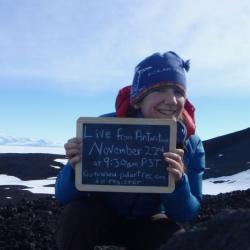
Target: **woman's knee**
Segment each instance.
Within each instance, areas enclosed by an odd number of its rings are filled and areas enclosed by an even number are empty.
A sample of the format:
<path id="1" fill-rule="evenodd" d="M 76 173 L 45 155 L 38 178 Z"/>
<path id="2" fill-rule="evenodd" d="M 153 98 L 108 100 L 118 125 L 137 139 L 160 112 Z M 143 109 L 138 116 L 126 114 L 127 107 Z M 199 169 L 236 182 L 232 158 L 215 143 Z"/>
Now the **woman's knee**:
<path id="1" fill-rule="evenodd" d="M 77 221 L 80 223 L 84 222 L 83 221 L 87 222 L 92 219 L 93 216 L 95 219 L 95 214 L 97 210 L 96 205 L 97 207 L 96 202 L 93 201 L 88 199 L 83 199 L 85 200 L 75 200 L 66 205 L 63 211 L 62 217 L 67 218 L 73 222 Z"/>
<path id="2" fill-rule="evenodd" d="M 93 223 L 97 223 L 99 224 L 105 221 L 107 217 L 108 218 L 111 219 L 111 214 L 112 214 L 109 208 L 107 208 L 101 201 L 91 198 L 86 199 L 71 201 L 64 209 L 62 216 L 65 219 L 71 223 L 77 224 L 81 224 L 87 226 L 89 224 L 93 225 Z"/>

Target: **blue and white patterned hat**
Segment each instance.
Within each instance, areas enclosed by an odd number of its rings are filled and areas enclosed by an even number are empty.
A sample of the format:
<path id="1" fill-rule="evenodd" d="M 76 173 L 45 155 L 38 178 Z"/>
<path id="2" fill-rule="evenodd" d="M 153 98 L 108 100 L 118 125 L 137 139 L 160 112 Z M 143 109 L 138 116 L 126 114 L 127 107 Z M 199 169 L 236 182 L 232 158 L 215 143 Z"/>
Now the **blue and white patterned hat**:
<path id="1" fill-rule="evenodd" d="M 149 90 L 159 87 L 159 86 L 172 84 L 176 85 L 180 88 L 186 93 L 186 80 L 185 71 L 188 71 L 190 66 L 189 60 L 185 61 L 178 56 L 175 52 L 170 51 L 163 54 L 156 53 L 148 57 L 138 64 L 135 69 L 135 73 L 132 85 L 130 99 L 131 104 L 138 103 L 141 99 L 145 97 Z"/>

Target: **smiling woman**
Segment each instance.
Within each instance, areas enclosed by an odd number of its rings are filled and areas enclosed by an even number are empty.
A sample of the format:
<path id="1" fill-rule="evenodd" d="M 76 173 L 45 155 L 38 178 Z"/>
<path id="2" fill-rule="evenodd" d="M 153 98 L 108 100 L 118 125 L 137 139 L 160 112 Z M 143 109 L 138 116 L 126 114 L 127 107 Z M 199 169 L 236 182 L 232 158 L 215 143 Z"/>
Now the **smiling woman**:
<path id="1" fill-rule="evenodd" d="M 201 141 L 189 124 L 184 118 L 184 109 L 186 102 L 186 78 L 185 73 L 189 68 L 189 62 L 182 60 L 175 52 L 167 52 L 163 54 L 156 53 L 148 57 L 136 66 L 132 87 L 126 87 L 119 92 L 116 104 L 116 112 L 103 115 L 103 117 L 127 117 L 140 118 L 171 119 L 177 121 L 177 144 L 183 148 L 175 148 L 169 152 L 163 152 L 167 149 L 157 147 L 156 142 L 163 139 L 156 136 L 152 142 L 155 150 L 143 157 L 137 152 L 132 156 L 145 167 L 150 168 L 152 164 L 152 158 L 149 154 L 156 154 L 160 156 L 155 161 L 159 160 L 164 162 L 161 166 L 161 171 L 171 173 L 176 187 L 172 193 L 143 193 L 91 192 L 75 190 L 75 167 L 82 157 L 81 153 L 82 142 L 81 138 L 72 138 L 65 144 L 66 156 L 70 159 L 57 178 L 55 190 L 56 198 L 62 203 L 66 204 L 58 234 L 58 249 L 93 249 L 95 245 L 114 244 L 125 246 L 129 249 L 144 250 L 152 250 L 158 248 L 176 233 L 182 231 L 182 227 L 177 223 L 193 219 L 199 212 L 202 193 L 202 176 L 205 165 L 204 150 Z M 103 148 L 97 145 L 92 149 L 98 151 L 105 150 L 108 154 L 109 150 L 115 150 L 120 154 L 124 154 L 121 161 L 111 161 L 107 156 L 105 162 L 109 170 L 127 164 L 128 152 L 132 152 L 134 147 L 126 148 L 127 152 L 121 151 L 117 148 Z M 125 179 L 126 183 L 116 183 L 112 177 L 109 178 L 110 172 L 104 172 L 110 184 L 114 185 L 114 190 L 117 191 L 117 184 L 126 186 L 127 182 L 136 187 L 140 183 L 131 183 L 137 180 L 132 177 L 145 173 L 136 171 L 139 167 L 135 164 L 127 166 L 128 174 Z M 148 141 L 152 139 L 149 133 L 140 134 L 139 130 L 134 132 L 139 140 L 143 140 L 143 146 L 138 150 L 147 150 Z M 107 139 L 111 140 L 110 145 L 112 145 L 112 138 L 107 133 Z M 146 178 L 153 178 L 149 174 Z M 99 171 L 94 174 L 100 175 Z M 143 171 L 143 167 L 138 170 Z"/>

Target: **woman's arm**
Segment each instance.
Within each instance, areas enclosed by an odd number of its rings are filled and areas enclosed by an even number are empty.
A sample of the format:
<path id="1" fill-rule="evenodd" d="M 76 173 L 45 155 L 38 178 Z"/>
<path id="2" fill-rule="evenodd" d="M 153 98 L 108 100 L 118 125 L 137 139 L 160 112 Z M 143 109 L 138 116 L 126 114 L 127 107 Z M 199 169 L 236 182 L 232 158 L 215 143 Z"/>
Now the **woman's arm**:
<path id="1" fill-rule="evenodd" d="M 58 201 L 63 204 L 65 204 L 73 200 L 88 196 L 89 194 L 86 192 L 82 192 L 78 191 L 75 187 L 75 168 L 76 164 L 80 161 L 80 155 L 81 139 L 75 137 L 68 140 L 68 142 L 64 145 L 66 153 L 66 155 L 69 159 L 69 162 L 67 164 L 59 174 L 56 181 L 55 188 L 55 196 Z"/>
<path id="2" fill-rule="evenodd" d="M 182 178 L 176 185 L 174 192 L 169 194 L 161 194 L 162 203 L 164 204 L 166 214 L 175 221 L 180 222 L 188 221 L 192 219 L 198 215 L 200 208 L 200 202 L 202 198 L 202 178 L 205 166 L 205 154 L 203 146 L 201 141 L 199 137 L 195 135 L 190 137 L 187 145 L 187 149 L 184 156 L 184 161 L 186 169 L 186 173 L 184 173 Z"/>
<path id="3" fill-rule="evenodd" d="M 73 200 L 79 199 L 80 198 L 87 197 L 90 195 L 86 192 L 82 192 L 78 191 L 75 187 L 75 173 L 70 163 L 66 163 L 68 164 L 62 169 L 57 177 L 55 185 L 55 196 L 58 201 L 62 204 L 66 204 Z"/>

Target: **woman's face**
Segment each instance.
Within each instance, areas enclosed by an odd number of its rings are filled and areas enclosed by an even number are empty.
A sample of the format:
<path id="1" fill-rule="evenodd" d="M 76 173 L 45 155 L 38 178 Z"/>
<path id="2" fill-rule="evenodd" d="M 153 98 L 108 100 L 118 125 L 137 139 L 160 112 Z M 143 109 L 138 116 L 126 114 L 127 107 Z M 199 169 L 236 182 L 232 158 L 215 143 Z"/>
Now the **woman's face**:
<path id="1" fill-rule="evenodd" d="M 160 118 L 174 119 L 178 120 L 180 117 L 183 111 L 185 103 L 185 99 L 186 100 L 184 91 L 177 87 L 173 86 L 163 86 L 152 90 L 149 94 L 146 95 L 140 103 L 135 105 L 135 108 L 140 109 L 142 113 L 145 118 Z"/>

